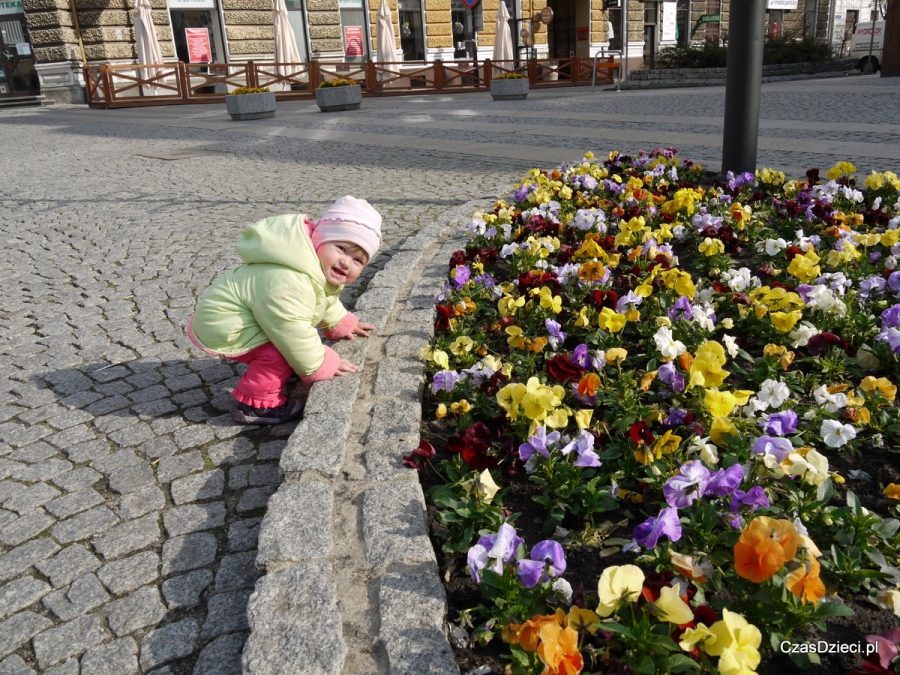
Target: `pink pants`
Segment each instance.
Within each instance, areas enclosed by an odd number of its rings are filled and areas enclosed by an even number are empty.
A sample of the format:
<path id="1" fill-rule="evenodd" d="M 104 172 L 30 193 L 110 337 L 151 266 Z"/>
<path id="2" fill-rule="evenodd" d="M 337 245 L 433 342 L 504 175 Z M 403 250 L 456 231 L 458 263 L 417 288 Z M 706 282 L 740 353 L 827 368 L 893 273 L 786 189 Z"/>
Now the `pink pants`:
<path id="1" fill-rule="evenodd" d="M 277 407 L 284 404 L 287 400 L 283 393 L 284 386 L 294 371 L 273 344 L 269 342 L 241 355 L 225 357 L 232 360 L 248 364 L 248 368 L 232 394 L 239 402 L 255 407 L 266 408 Z"/>

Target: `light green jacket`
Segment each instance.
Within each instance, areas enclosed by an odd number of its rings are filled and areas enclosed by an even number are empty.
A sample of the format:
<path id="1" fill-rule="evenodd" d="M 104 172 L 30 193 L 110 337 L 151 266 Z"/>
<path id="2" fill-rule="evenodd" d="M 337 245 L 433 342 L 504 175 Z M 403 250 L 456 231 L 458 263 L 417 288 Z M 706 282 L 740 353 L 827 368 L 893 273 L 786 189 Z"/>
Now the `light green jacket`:
<path id="1" fill-rule="evenodd" d="M 189 328 L 201 348 L 223 356 L 238 356 L 271 341 L 298 375 L 309 376 L 319 369 L 326 357 L 326 350 L 316 328 L 331 329 L 348 316 L 338 297 L 343 288 L 327 282 L 309 236 L 312 225 L 303 214 L 288 214 L 262 220 L 246 228 L 239 241 L 237 251 L 245 263 L 220 277 L 200 300 Z"/>

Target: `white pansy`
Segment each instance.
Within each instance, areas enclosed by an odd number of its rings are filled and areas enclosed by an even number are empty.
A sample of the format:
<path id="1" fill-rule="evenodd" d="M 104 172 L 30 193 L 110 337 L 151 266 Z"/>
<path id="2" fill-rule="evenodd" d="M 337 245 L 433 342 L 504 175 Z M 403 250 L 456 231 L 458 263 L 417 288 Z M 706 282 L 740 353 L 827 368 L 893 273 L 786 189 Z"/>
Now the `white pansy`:
<path id="1" fill-rule="evenodd" d="M 800 477 L 803 482 L 817 486 L 822 484 L 828 476 L 828 470 L 829 466 L 827 458 L 814 450 L 810 450 L 805 457 L 797 453 L 791 453 L 788 457 L 791 463 L 788 472 L 791 475 Z"/>
<path id="2" fill-rule="evenodd" d="M 507 244 L 502 247 L 500 253 L 500 258 L 506 258 L 512 255 L 519 249 L 519 245 L 516 242 L 511 244 Z"/>
<path id="3" fill-rule="evenodd" d="M 790 391 L 786 384 L 776 380 L 768 379 L 763 382 L 757 395 L 757 397 L 760 401 L 773 408 L 779 408 L 790 396 Z"/>
<path id="4" fill-rule="evenodd" d="M 824 443 L 830 447 L 835 448 L 841 447 L 856 437 L 857 433 L 855 428 L 849 424 L 843 424 L 836 420 L 823 420 L 820 430 L 820 435 Z"/>
<path id="5" fill-rule="evenodd" d="M 717 448 L 712 442 L 711 444 L 709 437 L 696 437 L 695 435 L 690 444 L 689 451 L 692 455 L 695 452 L 699 454 L 701 460 L 708 464 L 714 465 L 718 463 L 719 459 Z"/>
<path id="6" fill-rule="evenodd" d="M 791 346 L 795 348 L 799 347 L 803 347 L 807 345 L 810 338 L 819 333 L 819 330 L 809 322 L 803 321 L 798 324 L 788 335 L 792 339 Z"/>
<path id="7" fill-rule="evenodd" d="M 824 410 L 830 413 L 836 413 L 847 405 L 847 396 L 840 392 L 833 394 L 829 392 L 826 385 L 823 385 L 814 391 L 813 395 L 818 405 L 824 407 Z"/>
<path id="8" fill-rule="evenodd" d="M 714 315 L 714 311 L 711 305 L 706 303 L 701 304 L 695 304 L 693 307 L 693 316 L 694 322 L 704 329 L 710 332 L 715 331 L 715 325 L 712 318 Z"/>
<path id="9" fill-rule="evenodd" d="M 722 339 L 730 356 L 733 358 L 737 357 L 739 352 L 739 348 L 736 342 L 736 338 L 732 336 L 726 334 L 722 336 Z"/>
<path id="10" fill-rule="evenodd" d="M 742 409 L 742 412 L 745 417 L 751 418 L 755 417 L 757 412 L 765 411 L 769 407 L 768 403 L 761 401 L 756 397 L 752 397 Z"/>
<path id="11" fill-rule="evenodd" d="M 682 225 L 677 225 L 672 229 L 672 233 L 677 240 L 682 241 L 686 239 L 690 233 L 689 230 Z"/>
<path id="12" fill-rule="evenodd" d="M 559 577 L 554 582 L 551 587 L 553 593 L 556 597 L 557 603 L 566 605 L 570 604 L 573 592 L 572 588 L 568 581 L 561 577 Z"/>
<path id="13" fill-rule="evenodd" d="M 750 269 L 743 267 L 735 270 L 728 270 L 721 275 L 721 280 L 728 285 L 731 290 L 737 293 L 745 292 L 747 290 L 761 287 L 761 281 L 753 275 Z"/>
<path id="14" fill-rule="evenodd" d="M 674 339 L 671 329 L 662 325 L 653 336 L 658 350 L 663 357 L 667 359 L 674 359 L 686 352 L 686 346 L 680 341 Z"/>
<path id="15" fill-rule="evenodd" d="M 479 235 L 483 235 L 486 230 L 486 222 L 478 217 L 474 217 L 470 222 L 468 228 L 470 233 L 474 236 Z"/>
<path id="16" fill-rule="evenodd" d="M 764 245 L 766 254 L 770 256 L 776 256 L 786 249 L 788 245 L 786 241 L 782 238 L 774 239 L 770 238 L 766 240 Z"/>

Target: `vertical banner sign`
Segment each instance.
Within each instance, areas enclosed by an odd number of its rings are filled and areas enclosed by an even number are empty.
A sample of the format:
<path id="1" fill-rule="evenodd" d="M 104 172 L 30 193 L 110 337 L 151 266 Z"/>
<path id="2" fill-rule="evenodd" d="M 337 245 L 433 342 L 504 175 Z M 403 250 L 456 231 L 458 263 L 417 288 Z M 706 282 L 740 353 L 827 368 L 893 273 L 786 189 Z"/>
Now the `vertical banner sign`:
<path id="1" fill-rule="evenodd" d="M 345 54 L 348 57 L 356 57 L 363 56 L 363 33 L 362 26 L 354 25 L 347 25 L 343 27 L 344 32 Z"/>
<path id="2" fill-rule="evenodd" d="M 673 41 L 677 40 L 677 3 L 666 1 L 659 4 L 662 11 L 661 23 L 662 23 L 660 40 L 665 41 Z"/>
<path id="3" fill-rule="evenodd" d="M 191 28 L 185 28 L 186 39 L 190 63 L 208 63 L 212 61 L 209 33 L 208 29 L 204 27 L 193 27 Z"/>

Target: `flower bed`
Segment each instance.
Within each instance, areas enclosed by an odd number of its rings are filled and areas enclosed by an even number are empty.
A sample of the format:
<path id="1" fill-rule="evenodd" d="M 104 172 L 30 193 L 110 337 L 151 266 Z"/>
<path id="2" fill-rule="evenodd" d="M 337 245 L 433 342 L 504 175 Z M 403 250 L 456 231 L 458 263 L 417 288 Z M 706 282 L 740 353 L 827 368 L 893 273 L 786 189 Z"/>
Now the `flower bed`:
<path id="1" fill-rule="evenodd" d="M 475 214 L 469 245 L 450 259 L 448 284 L 438 299 L 435 338 L 424 352 L 430 384 L 423 444 L 405 461 L 423 471 L 433 528 L 454 608 L 459 659 L 505 660 L 513 673 L 645 672 L 784 672 L 794 664 L 837 672 L 853 667 L 877 641 L 871 667 L 896 655 L 897 633 L 882 640 L 862 636 L 896 627 L 900 592 L 896 385 L 900 369 L 900 178 L 889 172 L 857 180 L 849 162 L 793 182 L 772 169 L 710 182 L 702 168 L 666 149 L 632 158 L 614 153 L 550 171 L 532 170 L 492 212 Z M 842 655 L 810 653 L 810 639 L 846 645 Z"/>

